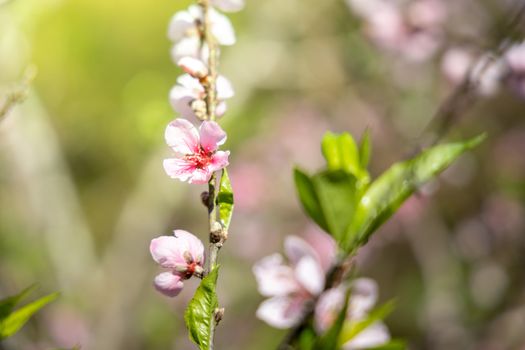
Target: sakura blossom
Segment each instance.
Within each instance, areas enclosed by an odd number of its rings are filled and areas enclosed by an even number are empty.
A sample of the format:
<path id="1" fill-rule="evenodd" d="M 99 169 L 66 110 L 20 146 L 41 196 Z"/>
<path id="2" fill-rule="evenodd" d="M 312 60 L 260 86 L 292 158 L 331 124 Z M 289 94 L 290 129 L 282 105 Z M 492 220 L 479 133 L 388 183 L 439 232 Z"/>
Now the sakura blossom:
<path id="1" fill-rule="evenodd" d="M 169 97 L 172 108 L 183 117 L 188 118 L 193 118 L 202 119 L 205 114 L 205 104 L 204 99 L 206 95 L 205 90 L 198 77 L 201 74 L 207 74 L 207 70 L 202 67 L 197 67 L 194 60 L 193 65 L 181 60 L 181 67 L 195 76 L 184 74 L 178 77 L 176 85 L 171 89 Z M 223 76 L 219 75 L 216 80 L 217 101 L 216 116 L 220 117 L 226 112 L 227 106 L 225 101 L 235 95 L 231 84 L 229 80 Z"/>
<path id="2" fill-rule="evenodd" d="M 165 159 L 163 164 L 166 172 L 170 177 L 183 181 L 187 181 L 192 184 L 204 184 L 208 182 L 214 172 L 222 169 L 228 165 L 229 151 L 219 151 L 218 148 L 226 141 L 227 135 L 216 122 L 210 121 L 204 121 L 198 129 L 191 123 L 184 119 L 178 118 L 170 123 L 167 127 L 165 133 L 165 138 L 167 143 L 177 155 L 175 158 L 171 158 Z"/>
<path id="3" fill-rule="evenodd" d="M 155 276 L 154 285 L 157 290 L 167 296 L 173 297 L 179 294 L 183 288 L 183 281 L 190 278 L 194 275 L 202 275 L 204 262 L 204 247 L 201 241 L 195 235 L 183 230 L 175 230 L 173 236 L 161 236 L 152 240 L 150 244 L 150 252 L 153 258 L 161 267 L 170 270 L 167 272 L 163 272 Z"/>
<path id="4" fill-rule="evenodd" d="M 442 25 L 447 16 L 446 8 L 441 0 L 424 0 L 404 2 L 398 1 L 374 0 L 346 0 L 347 4 L 352 11 L 363 19 L 365 32 L 369 38 L 379 46 L 391 52 L 401 55 L 409 61 L 418 62 L 424 61 L 433 56 L 442 45 L 444 35 Z"/>
<path id="5" fill-rule="evenodd" d="M 335 320 L 343 308 L 347 291 L 351 287 L 351 294 L 348 303 L 348 308 L 346 322 L 355 323 L 364 320 L 377 301 L 378 289 L 376 282 L 368 278 L 357 278 L 350 285 L 346 284 L 325 291 L 320 297 L 316 305 L 314 323 L 317 333 L 322 334 L 328 330 Z M 381 321 L 377 321 L 360 332 L 354 337 L 343 345 L 343 350 L 354 350 L 363 349 L 380 346 L 386 343 L 390 340 L 390 335 L 388 329 Z"/>
<path id="6" fill-rule="evenodd" d="M 477 54 L 465 48 L 458 47 L 454 47 L 447 50 L 443 56 L 441 66 L 442 72 L 449 82 L 455 85 L 461 84 L 467 76 L 475 82 L 477 93 L 483 96 L 491 96 L 497 93 L 501 89 L 502 82 L 508 71 L 508 67 L 504 60 L 499 58 L 494 58 L 489 54 Z"/>
<path id="7" fill-rule="evenodd" d="M 332 259 L 330 264 L 324 264 L 320 254 L 326 253 L 325 249 L 318 251 L 316 245 L 311 245 L 297 236 L 287 236 L 284 245 L 288 263 L 286 264 L 282 255 L 278 253 L 265 257 L 254 265 L 253 271 L 257 281 L 259 292 L 268 299 L 262 302 L 257 311 L 256 316 L 270 325 L 276 328 L 284 329 L 292 327 L 299 322 L 304 314 L 306 305 L 312 302 L 322 293 L 325 283 L 325 276 L 335 258 L 336 250 L 334 249 L 328 253 Z M 332 239 L 327 235 L 318 231 L 318 235 L 325 235 L 320 239 Z"/>
<path id="8" fill-rule="evenodd" d="M 206 45 L 202 43 L 202 32 L 203 13 L 201 7 L 196 5 L 192 5 L 186 11 L 182 11 L 175 13 L 170 22 L 168 29 L 168 37 L 174 44 L 171 51 L 172 57 L 175 63 L 184 57 L 192 57 L 207 60 L 209 51 Z M 219 45 L 233 45 L 236 41 L 234 30 L 232 25 L 228 18 L 210 7 L 209 15 L 211 26 L 210 30 Z M 236 1 L 217 0 L 216 2 L 222 5 L 223 8 L 235 8 Z"/>

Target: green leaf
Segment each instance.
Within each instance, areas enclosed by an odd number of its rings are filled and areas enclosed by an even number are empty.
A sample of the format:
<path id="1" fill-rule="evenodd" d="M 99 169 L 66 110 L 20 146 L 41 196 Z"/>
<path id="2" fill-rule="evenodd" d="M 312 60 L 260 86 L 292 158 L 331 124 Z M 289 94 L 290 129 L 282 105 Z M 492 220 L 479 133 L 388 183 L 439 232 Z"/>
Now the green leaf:
<path id="1" fill-rule="evenodd" d="M 360 165 L 362 169 L 366 170 L 368 167 L 369 162 L 370 158 L 372 145 L 371 144 L 371 137 L 369 129 L 366 129 L 361 139 L 360 145 L 359 148 L 359 153 Z"/>
<path id="2" fill-rule="evenodd" d="M 395 305 L 395 301 L 390 301 L 375 309 L 371 311 L 365 319 L 361 321 L 357 322 L 345 322 L 339 338 L 339 345 L 343 346 L 342 345 L 351 340 L 361 332 L 373 324 L 386 318 L 394 309 Z"/>
<path id="3" fill-rule="evenodd" d="M 298 345 L 300 350 L 313 350 L 316 343 L 317 336 L 313 329 L 309 328 L 305 328 L 301 333 L 299 337 Z"/>
<path id="4" fill-rule="evenodd" d="M 313 176 L 312 180 L 323 215 L 328 227 L 328 232 L 332 234 L 337 241 L 341 241 L 344 235 L 347 230 L 353 216 L 357 200 L 356 195 L 356 178 L 352 175 L 340 170 L 338 171 L 326 171 Z"/>
<path id="5" fill-rule="evenodd" d="M 359 176 L 361 169 L 359 158 L 359 151 L 355 142 L 351 135 L 349 133 L 335 134 L 328 131 L 324 136 L 322 142 L 322 152 L 327 162 L 327 168 L 332 171 L 343 170 L 355 176 Z"/>
<path id="6" fill-rule="evenodd" d="M 476 146 L 485 138 L 484 134 L 467 141 L 436 146 L 425 151 L 413 159 L 395 164 L 381 175 L 377 180 L 373 182 L 359 201 L 345 244 L 347 252 L 365 243 L 373 232 L 392 215 L 407 198 L 416 191 L 418 187 L 427 182 L 443 171 L 464 152 Z"/>
<path id="7" fill-rule="evenodd" d="M 223 169 L 221 178 L 220 183 L 219 192 L 217 196 L 217 203 L 219 207 L 219 214 L 221 223 L 224 228 L 228 230 L 231 220 L 233 212 L 234 206 L 234 199 L 233 192 L 230 180 L 226 169 Z"/>
<path id="8" fill-rule="evenodd" d="M 35 289 L 37 285 L 31 285 L 16 295 L 11 296 L 0 300 L 0 321 L 6 318 L 12 311 L 15 307 L 17 305 L 24 299 L 28 297 Z"/>
<path id="9" fill-rule="evenodd" d="M 59 295 L 59 293 L 52 293 L 28 304 L 22 307 L 11 313 L 6 317 L 0 321 L 0 340 L 9 337 L 15 333 L 28 321 L 31 316 L 42 308 L 49 303 L 55 300 Z"/>
<path id="10" fill-rule="evenodd" d="M 326 331 L 326 333 L 319 337 L 314 348 L 316 350 L 335 350 L 339 349 L 340 345 L 338 341 L 341 335 L 347 316 L 348 307 L 351 290 L 348 290 L 345 297 L 345 302 L 342 309 L 338 315 L 335 321 L 331 327 Z"/>
<path id="11" fill-rule="evenodd" d="M 185 321 L 189 331 L 190 338 L 194 343 L 198 345 L 201 350 L 208 350 L 211 340 L 211 328 L 214 321 L 215 323 L 215 311 L 218 306 L 218 299 L 216 293 L 216 285 L 218 274 L 219 266 L 215 265 L 208 275 L 202 280 L 187 308 L 184 315 Z"/>
<path id="12" fill-rule="evenodd" d="M 306 174 L 296 167 L 294 170 L 294 179 L 296 190 L 303 208 L 308 215 L 323 229 L 327 232 L 331 232 L 329 228 L 320 205 L 320 201 L 314 186 L 312 179 Z"/>

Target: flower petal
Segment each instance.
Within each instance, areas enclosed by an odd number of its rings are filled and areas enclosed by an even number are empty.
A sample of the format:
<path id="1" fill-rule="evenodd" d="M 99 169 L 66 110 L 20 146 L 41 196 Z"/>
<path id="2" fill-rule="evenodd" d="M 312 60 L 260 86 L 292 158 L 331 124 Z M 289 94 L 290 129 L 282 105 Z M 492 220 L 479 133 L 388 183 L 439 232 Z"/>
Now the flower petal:
<path id="1" fill-rule="evenodd" d="M 353 338 L 348 342 L 343 345 L 343 350 L 358 350 L 371 348 L 380 346 L 386 343 L 390 340 L 390 335 L 387 327 L 381 322 L 376 322 L 370 326 L 360 332 Z"/>
<path id="2" fill-rule="evenodd" d="M 294 326 L 300 322 L 304 312 L 304 299 L 284 297 L 273 297 L 262 302 L 256 312 L 256 316 L 270 325 L 276 328 L 283 329 L 289 328 Z"/>
<path id="3" fill-rule="evenodd" d="M 209 13 L 211 24 L 211 31 L 214 36 L 217 40 L 220 45 L 231 45 L 235 44 L 236 40 L 235 33 L 232 25 L 230 21 L 227 17 L 211 8 Z"/>
<path id="4" fill-rule="evenodd" d="M 172 59 L 175 63 L 179 60 L 184 57 L 191 57 L 198 58 L 207 59 L 209 54 L 209 50 L 207 46 L 201 46 L 200 39 L 197 37 L 192 36 L 190 37 L 186 37 L 176 42 L 172 47 L 170 52 Z"/>
<path id="5" fill-rule="evenodd" d="M 187 181 L 193 174 L 196 168 L 194 164 L 187 161 L 183 159 L 173 158 L 168 158 L 163 161 L 163 165 L 164 169 L 168 176 L 175 179 L 179 179 L 181 181 Z"/>
<path id="6" fill-rule="evenodd" d="M 190 232 L 183 230 L 174 230 L 173 234 L 175 238 L 179 241 L 184 250 L 185 251 L 189 252 L 194 261 L 200 264 L 200 265 L 204 264 L 204 246 L 201 240 Z"/>
<path id="7" fill-rule="evenodd" d="M 163 294 L 170 297 L 175 297 L 180 293 L 183 288 L 183 283 L 180 276 L 177 275 L 170 272 L 164 272 L 156 276 L 154 281 L 154 285 L 157 290 Z"/>
<path id="8" fill-rule="evenodd" d="M 192 108 L 191 103 L 196 99 L 193 93 L 188 89 L 184 87 L 179 85 L 175 85 L 170 91 L 169 99 L 172 107 L 176 112 L 187 118 L 195 117 L 195 113 Z"/>
<path id="9" fill-rule="evenodd" d="M 370 311 L 377 301 L 378 295 L 378 288 L 377 283 L 373 280 L 369 278 L 358 278 L 353 281 L 351 295 L 349 305 L 349 313 L 353 319 L 359 319 L 364 317 Z"/>
<path id="10" fill-rule="evenodd" d="M 298 263 L 295 268 L 295 277 L 300 284 L 312 295 L 315 296 L 321 293 L 324 289 L 325 279 L 324 272 L 318 261 L 314 258 L 310 256 L 304 256 Z"/>
<path id="11" fill-rule="evenodd" d="M 280 254 L 276 253 L 262 259 L 255 263 L 252 269 L 256 279 L 259 293 L 265 296 L 284 296 L 298 291 L 300 287 L 295 280 L 293 271 L 290 267 L 283 264 L 283 258 Z"/>
<path id="12" fill-rule="evenodd" d="M 196 26 L 195 19 L 189 12 L 185 11 L 181 11 L 174 14 L 170 21 L 168 29 L 168 37 L 171 41 L 176 42 L 186 36 L 188 32 L 194 28 L 196 32 Z"/>
<path id="13" fill-rule="evenodd" d="M 197 129 L 190 122 L 185 119 L 178 118 L 170 123 L 167 127 L 165 133 L 165 138 L 168 145 L 176 152 L 183 154 L 191 154 L 196 153 L 199 149 L 199 135 Z"/>
<path id="14" fill-rule="evenodd" d="M 331 327 L 337 317 L 343 306 L 347 288 L 341 285 L 339 287 L 330 289 L 322 293 L 317 302 L 315 309 L 315 313 L 314 324 L 317 332 L 322 334 Z"/>
<path id="15" fill-rule="evenodd" d="M 161 236 L 152 240 L 150 244 L 150 252 L 153 258 L 161 267 L 166 268 L 174 269 L 178 266 L 188 265 L 184 257 L 184 253 L 187 249 L 177 238 L 169 236 Z"/>
<path id="16" fill-rule="evenodd" d="M 217 98 L 220 100 L 224 100 L 230 98 L 234 96 L 234 91 L 231 83 L 228 79 L 221 75 L 220 74 L 217 78 L 216 84 L 217 94 Z"/>
<path id="17" fill-rule="evenodd" d="M 284 242 L 284 247 L 286 255 L 288 259 L 292 265 L 296 265 L 303 257 L 308 256 L 318 259 L 317 253 L 315 251 L 307 242 L 298 236 L 291 235 L 287 236 Z"/>
<path id="18" fill-rule="evenodd" d="M 208 152 L 213 152 L 221 145 L 226 141 L 227 136 L 223 129 L 216 122 L 212 121 L 204 121 L 201 125 L 199 129 L 200 143 L 203 149 Z"/>
<path id="19" fill-rule="evenodd" d="M 244 6 L 244 0 L 212 0 L 213 5 L 214 5 L 221 10 L 227 12 L 235 12 L 241 10 Z"/>
<path id="20" fill-rule="evenodd" d="M 230 152 L 228 151 L 217 151 L 212 157 L 211 162 L 208 169 L 212 172 L 220 170 L 224 168 L 229 165 L 229 160 L 228 160 Z"/>
<path id="21" fill-rule="evenodd" d="M 196 169 L 193 171 L 189 181 L 190 184 L 204 184 L 208 183 L 210 179 L 213 172 L 208 169 L 210 168 L 205 168 L 207 169 Z"/>
<path id="22" fill-rule="evenodd" d="M 208 69 L 205 63 L 198 59 L 191 57 L 182 57 L 176 64 L 181 67 L 185 72 L 196 78 L 202 78 L 208 75 Z"/>

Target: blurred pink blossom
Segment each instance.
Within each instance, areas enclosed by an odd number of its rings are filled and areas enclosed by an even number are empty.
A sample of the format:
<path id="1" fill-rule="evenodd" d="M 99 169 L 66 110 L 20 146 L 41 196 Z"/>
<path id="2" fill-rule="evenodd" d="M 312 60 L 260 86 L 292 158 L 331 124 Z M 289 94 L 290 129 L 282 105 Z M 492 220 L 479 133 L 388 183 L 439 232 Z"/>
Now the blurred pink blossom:
<path id="1" fill-rule="evenodd" d="M 506 74 L 508 67 L 502 59 L 493 59 L 490 54 L 476 55 L 466 48 L 456 47 L 448 50 L 443 56 L 441 65 L 441 69 L 445 77 L 454 85 L 459 85 L 466 79 L 468 74 L 470 74 L 469 79 L 475 82 L 477 91 L 480 95 L 489 96 L 494 95 L 499 91 L 502 81 Z"/>
<path id="2" fill-rule="evenodd" d="M 178 155 L 177 157 L 165 159 L 163 164 L 166 172 L 170 177 L 174 178 L 194 184 L 203 184 L 209 181 L 213 172 L 220 170 L 228 165 L 229 151 L 218 151 L 218 147 L 226 141 L 226 134 L 217 123 L 210 121 L 204 121 L 198 130 L 187 120 L 179 118 L 171 122 L 167 127 L 165 133 L 165 138 L 167 143 Z"/>
<path id="3" fill-rule="evenodd" d="M 174 230 L 174 236 L 162 236 L 152 240 L 150 246 L 150 252 L 153 258 L 162 268 L 168 269 L 171 271 L 158 274 L 154 281 L 155 288 L 160 292 L 168 296 L 173 297 L 179 294 L 183 287 L 183 280 L 188 279 L 195 274 L 202 275 L 204 262 L 204 247 L 201 241 L 195 235 L 183 230 Z"/>
<path id="4" fill-rule="evenodd" d="M 377 301 L 378 289 L 376 282 L 367 278 L 358 278 L 351 283 L 351 293 L 349 301 L 346 321 L 352 323 L 359 322 L 365 319 L 370 311 Z M 327 331 L 333 323 L 344 306 L 345 298 L 349 285 L 340 285 L 339 287 L 330 289 L 326 291 L 320 296 L 315 309 L 315 329 L 321 334 Z M 379 346 L 387 343 L 390 339 L 390 335 L 387 328 L 381 321 L 377 321 L 360 332 L 348 342 L 343 345 L 343 350 L 349 350 L 369 348 Z"/>
<path id="5" fill-rule="evenodd" d="M 304 313 L 306 304 L 313 301 L 324 290 L 326 269 L 321 264 L 320 254 L 324 253 L 316 250 L 316 245 L 310 245 L 302 239 L 296 236 L 288 236 L 285 241 L 285 251 L 289 264 L 285 264 L 282 255 L 277 253 L 264 258 L 255 264 L 253 269 L 258 285 L 259 292 L 264 296 L 270 297 L 259 306 L 256 316 L 275 328 L 290 328 L 299 322 Z M 335 249 L 329 256 L 335 259 Z"/>
<path id="6" fill-rule="evenodd" d="M 175 13 L 171 20 L 168 30 L 168 37 L 174 44 L 171 51 L 172 57 L 175 62 L 184 57 L 192 57 L 207 60 L 208 54 L 208 48 L 201 43 L 201 35 L 199 25 L 203 19 L 202 9 L 197 4 L 189 7 L 187 11 L 182 11 Z M 236 40 L 233 27 L 229 19 L 212 8 L 210 10 L 211 32 L 216 39 L 219 45 L 233 45 Z M 229 4 L 232 9 L 232 4 L 239 1 L 214 0 L 225 7 Z"/>
<path id="7" fill-rule="evenodd" d="M 188 62 L 187 58 L 183 58 L 180 62 L 184 69 L 190 72 L 194 75 L 186 74 L 179 76 L 177 80 L 177 84 L 171 89 L 169 97 L 172 108 L 186 118 L 198 118 L 194 110 L 199 108 L 198 102 L 205 108 L 204 97 L 205 99 L 205 90 L 199 79 L 196 76 L 201 73 L 207 73 L 207 67 L 204 72 L 203 67 L 197 67 L 196 61 Z M 216 81 L 216 86 L 218 105 L 217 104 L 216 115 L 220 118 L 226 111 L 226 105 L 225 100 L 234 96 L 234 90 L 229 80 L 219 74 Z"/>
<path id="8" fill-rule="evenodd" d="M 410 61 L 420 62 L 428 59 L 434 55 L 443 43 L 444 34 L 442 26 L 447 17 L 446 7 L 441 0 L 420 0 L 407 2 L 380 0 L 346 0 L 351 10 L 363 19 L 365 23 L 365 32 L 377 45 L 387 50 L 401 55 Z"/>

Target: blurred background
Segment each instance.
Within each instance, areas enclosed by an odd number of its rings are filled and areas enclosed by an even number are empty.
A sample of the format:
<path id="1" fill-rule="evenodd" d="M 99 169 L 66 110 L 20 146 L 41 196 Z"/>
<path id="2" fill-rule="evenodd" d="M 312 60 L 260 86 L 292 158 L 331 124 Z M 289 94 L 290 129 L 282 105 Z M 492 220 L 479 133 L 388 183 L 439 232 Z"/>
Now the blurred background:
<path id="1" fill-rule="evenodd" d="M 13 294 L 36 281 L 42 293 L 61 291 L 61 298 L 41 311 L 22 331 L 0 345 L 4 350 L 73 348 L 105 350 L 128 349 L 191 349 L 182 313 L 196 285 L 192 280 L 176 299 L 167 299 L 153 290 L 152 279 L 159 270 L 147 250 L 151 239 L 179 227 L 206 239 L 206 211 L 198 199 L 205 186 L 190 186 L 167 178 L 162 168 L 162 159 L 171 155 L 163 140 L 164 128 L 175 116 L 168 102 L 168 93 L 180 72 L 170 59 L 166 28 L 173 13 L 187 7 L 191 1 L 55 0 L 0 0 L 0 97 L 17 85 L 29 67 L 38 69 L 27 100 L 0 122 L 0 297 Z M 274 349 L 283 335 L 255 318 L 254 313 L 261 300 L 250 268 L 257 259 L 282 249 L 283 236 L 317 229 L 308 222 L 295 197 L 291 173 L 294 163 L 312 171 L 323 165 L 319 144 L 324 131 L 349 131 L 358 139 L 367 127 L 374 137 L 371 173 L 376 176 L 395 161 L 412 155 L 423 141 L 420 136 L 442 102 L 455 90 L 471 64 L 506 34 L 507 23 L 519 2 L 496 0 L 429 0 L 394 1 L 397 15 L 367 7 L 367 1 L 247 0 L 246 9 L 230 16 L 238 34 L 237 45 L 222 50 L 220 71 L 231 80 L 237 93 L 221 123 L 230 136 L 225 148 L 232 151 L 230 171 L 236 196 L 236 208 L 228 242 L 221 252 L 220 300 L 227 312 L 216 334 L 218 349 Z M 378 280 L 381 300 L 397 299 L 397 309 L 386 321 L 394 337 L 407 339 L 410 349 L 525 349 L 525 101 L 518 70 L 510 79 L 508 72 L 483 82 L 476 93 L 477 103 L 455 120 L 443 141 L 488 133 L 487 141 L 410 200 L 358 255 L 358 274 Z"/>

